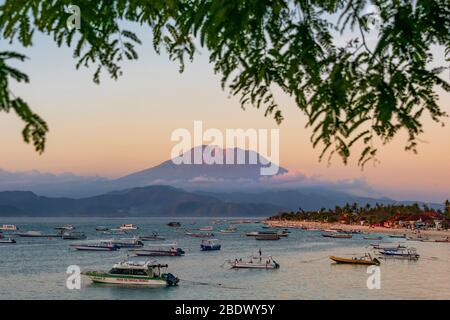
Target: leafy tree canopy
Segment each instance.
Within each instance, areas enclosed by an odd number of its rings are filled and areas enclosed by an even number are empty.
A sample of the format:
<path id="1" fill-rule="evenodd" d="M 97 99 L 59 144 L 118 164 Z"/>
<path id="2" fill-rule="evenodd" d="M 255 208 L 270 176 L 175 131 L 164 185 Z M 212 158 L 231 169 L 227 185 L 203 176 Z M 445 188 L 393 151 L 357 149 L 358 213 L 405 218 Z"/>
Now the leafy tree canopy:
<path id="1" fill-rule="evenodd" d="M 450 61 L 450 8 L 448 0 L 143 0 L 116 1 L 106 0 L 4 0 L 0 8 L 0 35 L 7 40 L 20 42 L 24 46 L 31 46 L 35 30 L 50 35 L 59 46 L 66 45 L 73 48 L 78 67 L 95 65 L 94 81 L 99 83 L 101 71 L 106 71 L 114 80 L 121 75 L 121 59 L 138 59 L 135 47 L 141 41 L 133 32 L 120 28 L 124 21 L 134 22 L 152 29 L 154 50 L 166 49 L 171 59 L 179 62 L 181 72 L 186 60 L 193 60 L 197 47 L 207 48 L 215 72 L 221 74 L 223 88 L 238 96 L 243 108 L 249 105 L 263 109 L 279 123 L 283 120 L 283 114 L 272 93 L 274 87 L 280 88 L 294 99 L 299 109 L 307 116 L 312 132 L 311 143 L 323 149 L 320 159 L 338 154 L 346 163 L 350 155 L 350 149 L 359 141 L 364 147 L 359 159 L 360 166 L 376 156 L 377 149 L 373 141 L 380 139 L 384 144 L 393 139 L 400 129 L 406 129 L 409 138 L 405 149 L 416 151 L 418 137 L 422 132 L 423 119 L 426 113 L 436 122 L 441 123 L 446 114 L 438 104 L 437 87 L 450 92 L 450 86 L 440 74 L 449 66 L 431 67 L 433 46 L 445 51 L 445 62 Z M 3 52 L 0 56 L 0 112 L 14 109 L 25 122 L 24 141 L 33 141 L 37 151 L 44 151 L 45 135 L 48 129 L 44 122 L 32 112 L 22 99 L 14 97 L 8 88 L 8 78 L 26 82 L 27 76 L 5 64 L 8 59 L 24 59 L 19 53 Z M 70 15 L 63 8 L 72 4 L 81 8 L 81 29 L 69 29 L 66 22 Z M 375 45 L 369 45 L 367 38 L 376 34 Z M 346 44 L 335 40 L 345 34 Z"/>

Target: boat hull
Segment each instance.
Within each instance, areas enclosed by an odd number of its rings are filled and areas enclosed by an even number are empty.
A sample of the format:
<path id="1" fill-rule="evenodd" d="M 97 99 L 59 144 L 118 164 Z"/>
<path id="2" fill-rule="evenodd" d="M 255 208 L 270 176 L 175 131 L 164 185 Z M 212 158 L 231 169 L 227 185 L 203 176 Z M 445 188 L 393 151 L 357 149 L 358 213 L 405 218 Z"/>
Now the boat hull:
<path id="1" fill-rule="evenodd" d="M 118 248 L 119 247 L 99 246 L 74 246 L 75 249 L 81 251 L 116 251 Z"/>
<path id="2" fill-rule="evenodd" d="M 233 263 L 231 266 L 231 268 L 236 269 L 277 269 L 280 267 L 270 264 L 267 265 L 263 264 L 259 264 L 241 263 Z"/>

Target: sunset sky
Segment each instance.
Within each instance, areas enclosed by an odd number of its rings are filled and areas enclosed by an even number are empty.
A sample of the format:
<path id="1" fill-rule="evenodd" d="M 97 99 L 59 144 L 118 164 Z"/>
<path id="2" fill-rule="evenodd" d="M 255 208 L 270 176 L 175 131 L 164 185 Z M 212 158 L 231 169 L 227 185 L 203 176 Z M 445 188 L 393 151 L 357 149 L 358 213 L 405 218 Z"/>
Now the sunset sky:
<path id="1" fill-rule="evenodd" d="M 14 94 L 23 98 L 47 121 L 50 127 L 46 152 L 40 156 L 34 152 L 32 146 L 23 143 L 20 133 L 24 124 L 15 115 L 0 113 L 1 136 L 0 168 L 9 171 L 21 171 L 36 170 L 56 173 L 71 172 L 81 175 L 98 175 L 108 177 L 116 177 L 156 165 L 170 158 L 171 149 L 176 144 L 170 141 L 171 132 L 179 127 L 193 130 L 193 121 L 202 120 L 205 128 L 217 128 L 224 131 L 228 128 L 278 128 L 273 118 L 265 118 L 263 110 L 252 109 L 242 110 L 236 97 L 230 98 L 228 92 L 221 89 L 218 75 L 214 75 L 206 51 L 200 52 L 192 64 L 188 63 L 183 74 L 179 74 L 177 63 L 169 61 L 166 55 L 157 56 L 152 49 L 150 34 L 143 38 L 144 45 L 138 49 L 140 57 L 139 61 L 123 63 L 124 75 L 117 81 L 113 81 L 104 74 L 100 86 L 92 82 L 93 68 L 76 71 L 72 51 L 66 48 L 58 48 L 47 36 L 37 35 L 32 48 L 11 46 L 0 40 L 1 50 L 14 49 L 27 55 L 30 59 L 16 66 L 29 75 L 30 84 L 11 84 Z M 326 162 L 318 163 L 320 149 L 314 150 L 309 141 L 311 130 L 305 128 L 306 118 L 296 107 L 290 98 L 278 93 L 277 98 L 286 119 L 280 126 L 280 164 L 292 172 L 297 172 L 331 181 L 365 179 L 366 183 L 381 194 L 401 200 L 408 199 L 440 202 L 450 197 L 450 121 L 442 128 L 427 118 L 418 155 L 403 151 L 407 136 L 402 133 L 391 143 L 380 149 L 378 158 L 381 162 L 374 167 L 369 164 L 363 171 L 357 165 L 357 154 L 355 149 L 351 162 L 345 167 L 337 156 L 329 166 Z M 441 93 L 440 105 L 450 114 L 450 95 Z"/>

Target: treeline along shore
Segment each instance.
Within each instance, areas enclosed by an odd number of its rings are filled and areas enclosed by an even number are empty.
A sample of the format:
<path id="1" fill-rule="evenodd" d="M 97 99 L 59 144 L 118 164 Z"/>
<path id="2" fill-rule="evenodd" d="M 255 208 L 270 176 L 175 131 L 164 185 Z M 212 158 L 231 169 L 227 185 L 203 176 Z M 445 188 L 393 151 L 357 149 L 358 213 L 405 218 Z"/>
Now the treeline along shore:
<path id="1" fill-rule="evenodd" d="M 435 239 L 450 236 L 450 202 L 447 200 L 444 204 L 444 210 L 436 210 L 425 205 L 421 206 L 417 204 L 405 205 L 386 205 L 378 204 L 374 206 L 369 205 L 363 206 L 356 204 L 347 204 L 343 207 L 337 206 L 332 210 L 324 208 L 318 211 L 305 211 L 300 209 L 296 212 L 282 212 L 265 220 L 265 223 L 274 227 L 287 227 L 323 230 L 333 228 L 345 231 L 358 231 L 370 233 L 380 233 L 413 235 L 419 233 L 425 236 Z"/>

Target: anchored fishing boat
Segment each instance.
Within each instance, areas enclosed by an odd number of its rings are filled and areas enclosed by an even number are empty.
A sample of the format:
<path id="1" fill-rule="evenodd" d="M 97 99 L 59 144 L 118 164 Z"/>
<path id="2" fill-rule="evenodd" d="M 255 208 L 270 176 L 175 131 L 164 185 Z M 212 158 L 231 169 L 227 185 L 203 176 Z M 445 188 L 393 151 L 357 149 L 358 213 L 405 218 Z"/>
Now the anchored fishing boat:
<path id="1" fill-rule="evenodd" d="M 322 234 L 323 237 L 335 238 L 340 239 L 347 239 L 352 238 L 352 234 L 345 234 L 337 233 L 335 234 Z"/>
<path id="2" fill-rule="evenodd" d="M 153 287 L 176 286 L 180 280 L 171 273 L 166 273 L 165 271 L 168 266 L 167 264 L 156 264 L 150 261 L 141 262 L 123 261 L 113 265 L 112 269 L 106 272 L 100 271 L 85 271 L 81 274 L 88 277 L 95 283 L 117 284 L 124 285 L 135 285 Z"/>
<path id="3" fill-rule="evenodd" d="M 115 251 L 119 249 L 120 248 L 109 241 L 98 241 L 100 242 L 92 243 L 87 243 L 89 242 L 78 244 L 71 244 L 71 246 L 80 251 Z"/>
<path id="4" fill-rule="evenodd" d="M 220 240 L 216 239 L 209 239 L 207 240 L 202 240 L 201 244 L 200 246 L 202 251 L 209 251 L 220 250 L 222 245 L 217 242 Z"/>
<path id="5" fill-rule="evenodd" d="M 129 250 L 129 252 L 137 256 L 181 256 L 185 254 L 185 251 L 178 247 L 176 243 L 171 243 L 173 244 L 155 244 L 155 245 L 140 249 L 135 249 Z"/>
<path id="6" fill-rule="evenodd" d="M 122 239 L 112 240 L 111 239 L 111 243 L 115 245 L 120 248 L 128 248 L 143 247 L 144 245 L 144 243 L 137 238 L 120 238 Z"/>
<path id="7" fill-rule="evenodd" d="M 86 235 L 84 233 L 80 232 L 66 232 L 62 234 L 62 239 L 65 240 L 82 240 L 86 239 Z"/>
<path id="8" fill-rule="evenodd" d="M 379 265 L 380 261 L 376 258 L 372 258 L 370 254 L 366 254 L 365 256 L 357 258 L 349 258 L 351 259 L 332 256 L 330 256 L 330 259 L 339 264 L 347 264 L 368 265 Z"/>
<path id="9" fill-rule="evenodd" d="M 94 229 L 97 231 L 109 231 L 109 228 L 104 226 L 98 226 Z"/>
<path id="10" fill-rule="evenodd" d="M 257 256 L 251 256 L 246 259 L 245 260 L 241 258 L 242 259 L 229 260 L 228 262 L 233 269 L 276 269 L 280 268 L 280 265 L 270 256 L 265 257 L 261 255 Z"/>
<path id="11" fill-rule="evenodd" d="M 20 229 L 15 225 L 12 225 L 6 224 L 0 227 L 0 231 L 16 231 Z"/>
<path id="12" fill-rule="evenodd" d="M 400 249 L 394 250 L 390 250 L 384 249 L 380 251 L 380 254 L 386 257 L 403 258 L 411 260 L 418 260 L 420 256 L 419 253 L 418 255 L 415 248 L 402 248 Z"/>
<path id="13" fill-rule="evenodd" d="M 400 249 L 406 249 L 406 246 L 400 244 L 396 245 L 386 246 L 382 246 L 385 244 L 381 244 L 379 243 L 377 244 L 370 244 L 374 249 L 383 250 L 387 250 L 394 251 Z"/>

